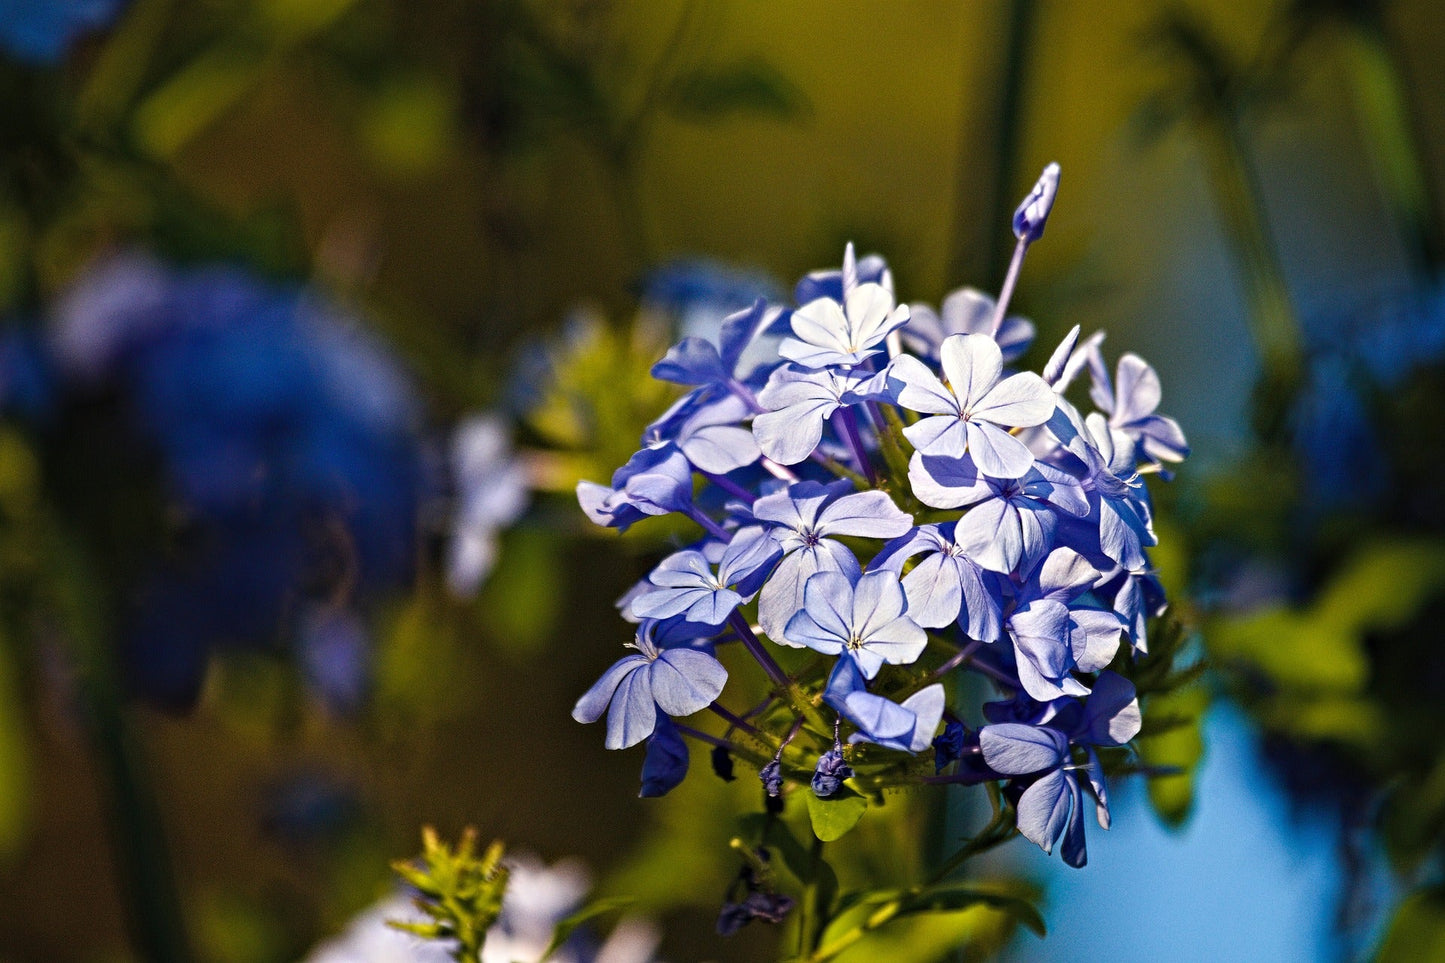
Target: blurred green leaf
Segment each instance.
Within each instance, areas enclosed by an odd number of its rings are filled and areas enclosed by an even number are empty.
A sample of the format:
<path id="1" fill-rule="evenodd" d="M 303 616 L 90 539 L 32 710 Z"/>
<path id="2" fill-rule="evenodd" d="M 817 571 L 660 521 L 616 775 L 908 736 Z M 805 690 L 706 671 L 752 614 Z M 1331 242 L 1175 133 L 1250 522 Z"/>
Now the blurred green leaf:
<path id="1" fill-rule="evenodd" d="M 157 90 L 144 99 L 135 112 L 134 129 L 137 141 L 146 150 L 157 157 L 171 158 L 214 122 L 238 104 L 242 98 L 258 81 L 266 65 L 265 58 L 257 51 L 244 47 L 227 45 L 202 54 L 169 79 Z"/>
<path id="2" fill-rule="evenodd" d="M 1445 959 L 1445 894 L 1437 887 L 1412 895 L 1397 910 L 1390 924 L 1377 959 L 1377 963 L 1413 963 Z"/>
<path id="3" fill-rule="evenodd" d="M 855 827 L 867 809 L 867 799 L 845 786 L 832 796 L 825 799 L 810 791 L 804 793 L 813 831 L 819 840 L 830 842 L 841 838 Z"/>
<path id="4" fill-rule="evenodd" d="M 580 925 L 605 914 L 630 906 L 634 901 L 627 897 L 613 897 L 594 900 L 559 922 L 554 929 L 552 940 L 538 960 L 545 961 L 558 951 Z"/>
<path id="5" fill-rule="evenodd" d="M 27 836 L 30 824 L 32 779 L 28 732 L 21 701 L 21 693 L 13 662 L 13 651 L 8 638 L 0 637 L 0 858 L 15 854 Z"/>
<path id="6" fill-rule="evenodd" d="M 1141 760 L 1147 767 L 1169 767 L 1183 770 L 1177 774 L 1155 776 L 1149 779 L 1148 788 L 1151 805 L 1167 825 L 1178 827 L 1187 819 L 1192 809 L 1197 766 L 1203 757 L 1202 716 L 1209 702 L 1209 692 L 1201 684 L 1149 697 L 1144 708 L 1144 716 L 1151 728 L 1135 740 Z"/>
<path id="7" fill-rule="evenodd" d="M 791 120 L 808 114 L 811 106 L 805 94 L 775 67 L 760 58 L 749 57 L 727 65 L 698 67 L 683 72 L 676 77 L 666 95 L 666 106 L 677 117 L 696 122 L 711 122 L 742 113 Z"/>
<path id="8" fill-rule="evenodd" d="M 360 123 L 360 134 L 363 145 L 380 171 L 401 179 L 418 179 L 437 172 L 452 151 L 456 138 L 455 124 L 456 106 L 446 89 L 433 78 L 420 75 L 395 79 L 385 85 L 365 106 Z"/>
<path id="9" fill-rule="evenodd" d="M 509 531 L 503 536 L 499 554 L 500 561 L 491 574 L 479 598 L 480 617 L 490 639 L 501 649 L 519 657 L 534 652 L 551 636 L 564 607 L 562 593 L 565 582 L 556 575 L 562 565 L 563 546 L 557 533 L 540 527 L 520 526 Z"/>

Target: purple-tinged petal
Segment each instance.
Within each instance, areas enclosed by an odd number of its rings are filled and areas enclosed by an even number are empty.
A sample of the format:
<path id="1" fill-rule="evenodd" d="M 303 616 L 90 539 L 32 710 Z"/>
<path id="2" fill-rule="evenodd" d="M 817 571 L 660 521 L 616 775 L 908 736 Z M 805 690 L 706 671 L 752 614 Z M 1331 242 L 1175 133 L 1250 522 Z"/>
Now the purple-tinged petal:
<path id="1" fill-rule="evenodd" d="M 817 535 L 837 535 L 876 538 L 893 538 L 905 534 L 914 526 L 912 517 L 898 508 L 886 491 L 866 491 L 844 496 L 824 507 L 818 516 L 816 530 Z"/>
<path id="2" fill-rule="evenodd" d="M 1057 392 L 1062 392 L 1067 386 L 1067 381 L 1062 384 L 1066 365 L 1073 352 L 1081 330 L 1080 325 L 1075 325 L 1056 348 L 1045 365 L 1041 372 L 1041 376 L 1046 383 Z"/>
<path id="3" fill-rule="evenodd" d="M 1109 664 L 1117 652 L 1124 626 L 1116 613 L 1110 610 L 1087 608 L 1075 608 L 1070 610 L 1070 648 L 1077 668 L 1085 672 L 1097 672 Z"/>
<path id="4" fill-rule="evenodd" d="M 977 469 L 971 458 L 966 455 L 960 458 L 926 455 L 915 451 L 910 460 L 909 479 L 914 495 L 924 504 L 934 508 L 948 509 L 968 506 L 994 496 L 998 490 Z"/>
<path id="5" fill-rule="evenodd" d="M 641 776 L 640 798 L 656 798 L 664 795 L 683 781 L 688 771 L 690 756 L 687 746 L 669 718 L 663 715 L 657 718 L 653 733 L 648 741 Z"/>
<path id="6" fill-rule="evenodd" d="M 979 740 L 985 763 L 996 772 L 1006 775 L 1026 775 L 1059 768 L 1068 760 L 1068 739 L 1055 729 L 1014 723 L 1003 723 L 983 727 L 979 732 Z"/>
<path id="7" fill-rule="evenodd" d="M 1039 376 L 1028 371 L 1012 375 L 1000 382 L 968 410 L 972 417 L 1010 428 L 1041 426 L 1052 416 L 1056 405 L 1056 395 Z"/>
<path id="8" fill-rule="evenodd" d="M 1002 355 L 997 343 L 988 335 L 976 334 L 952 335 L 945 340 L 940 350 L 942 368 L 950 388 L 962 411 L 969 412 L 997 385 L 1002 373 Z"/>
<path id="9" fill-rule="evenodd" d="M 1034 782 L 1023 794 L 1019 801 L 1017 811 L 1018 828 L 1021 834 L 1037 845 L 1046 853 L 1051 853 L 1055 842 L 1064 831 L 1068 823 L 1072 800 L 1069 784 L 1071 780 L 1065 772 L 1056 770 Z"/>
<path id="10" fill-rule="evenodd" d="M 861 570 L 856 559 L 846 547 L 835 541 L 825 539 L 816 545 L 796 551 L 784 557 L 759 593 L 759 620 L 764 633 L 775 642 L 801 648 L 801 643 L 792 642 L 786 635 L 789 620 L 804 607 L 804 589 L 809 578 L 821 571 L 841 572 L 851 578 L 856 578 Z"/>
<path id="11" fill-rule="evenodd" d="M 758 591 L 782 553 L 781 548 L 765 526 L 754 525 L 738 529 L 721 558 L 718 571 L 721 584 L 734 586 L 744 598 L 749 598 Z"/>
<path id="12" fill-rule="evenodd" d="M 731 373 L 725 369 L 717 348 L 710 342 L 702 338 L 690 337 L 669 349 L 666 355 L 652 367 L 651 374 L 655 379 L 686 385 L 702 385 L 727 380 Z"/>
<path id="13" fill-rule="evenodd" d="M 1123 677 L 1111 671 L 1101 671 L 1085 704 L 1084 740 L 1092 745 L 1123 746 L 1139 734 L 1142 726 L 1142 718 L 1134 685 Z"/>
<path id="14" fill-rule="evenodd" d="M 919 360 L 909 355 L 900 355 L 892 360 L 886 370 L 891 386 L 897 386 L 892 395 L 893 400 L 903 407 L 919 413 L 958 416 L 962 411 L 957 397 Z"/>
<path id="15" fill-rule="evenodd" d="M 1159 379 L 1153 368 L 1140 357 L 1132 353 L 1125 353 L 1118 362 L 1115 402 L 1109 421 L 1116 423 L 1132 422 L 1154 413 L 1163 397 Z"/>
<path id="16" fill-rule="evenodd" d="M 905 427 L 902 433 L 920 454 L 957 459 L 963 457 L 968 448 L 967 422 L 955 415 L 932 415 Z"/>
<path id="17" fill-rule="evenodd" d="M 714 657 L 698 650 L 682 648 L 664 650 L 649 668 L 651 697 L 662 710 L 670 716 L 679 717 L 689 715 L 706 707 L 722 693 L 727 677 L 727 671 Z"/>
<path id="18" fill-rule="evenodd" d="M 1067 779 L 1067 791 L 1070 798 L 1070 815 L 1061 844 L 1061 856 L 1066 865 L 1076 868 L 1083 868 L 1087 862 L 1087 856 L 1083 814 L 1082 795 L 1077 778 Z"/>
<path id="19" fill-rule="evenodd" d="M 612 701 L 607 720 L 607 732 L 604 744 L 607 749 L 624 749 L 636 744 L 651 734 L 655 726 L 657 707 L 652 695 L 649 672 L 636 671 L 623 678 Z"/>
<path id="20" fill-rule="evenodd" d="M 934 553 L 923 559 L 901 580 L 907 599 L 909 617 L 917 624 L 925 628 L 938 628 L 952 624 L 958 618 L 963 606 L 963 588 L 957 561 L 941 553 Z"/>
<path id="21" fill-rule="evenodd" d="M 867 640 L 893 622 L 900 619 L 906 606 L 906 600 L 897 574 L 885 571 L 872 571 L 860 576 L 852 590 L 852 601 L 849 620 L 853 633 L 861 639 Z"/>
<path id="22" fill-rule="evenodd" d="M 1002 479 L 1016 479 L 1021 477 L 1035 465 L 1033 454 L 1023 442 L 1000 427 L 988 421 L 975 420 L 965 422 L 968 452 L 979 470 L 992 477 Z"/>
<path id="23" fill-rule="evenodd" d="M 762 453 L 752 430 L 734 425 L 709 425 L 700 428 L 679 439 L 678 446 L 687 459 L 699 470 L 713 474 L 722 475 L 757 462 Z"/>
<path id="24" fill-rule="evenodd" d="M 919 723 L 916 714 L 888 699 L 868 692 L 861 669 L 851 657 L 845 655 L 839 659 L 830 677 L 824 693 L 824 701 L 857 728 L 867 741 L 877 741 L 910 737 Z"/>
<path id="25" fill-rule="evenodd" d="M 612 665 L 594 685 L 578 699 L 571 716 L 580 723 L 591 723 L 600 718 L 606 710 L 622 680 L 648 663 L 643 655 L 632 654 L 625 657 Z"/>

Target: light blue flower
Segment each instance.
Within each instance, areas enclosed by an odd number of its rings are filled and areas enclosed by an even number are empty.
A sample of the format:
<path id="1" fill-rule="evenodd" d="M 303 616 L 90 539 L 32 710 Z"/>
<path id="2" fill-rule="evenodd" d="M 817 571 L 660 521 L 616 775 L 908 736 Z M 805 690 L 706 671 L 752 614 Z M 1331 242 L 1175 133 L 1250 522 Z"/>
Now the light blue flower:
<path id="1" fill-rule="evenodd" d="M 804 595 L 804 608 L 789 620 L 785 634 L 790 641 L 829 655 L 846 654 L 856 661 L 865 678 L 872 679 L 884 664 L 907 664 L 916 661 L 926 647 L 927 635 L 921 627 L 906 615 L 907 601 L 897 575 L 887 570 L 871 572 L 855 577 L 839 572 L 820 572 L 807 579 Z"/>
<path id="2" fill-rule="evenodd" d="M 900 580 L 908 602 L 908 616 L 923 628 L 939 628 L 958 622 L 971 638 L 986 642 L 996 641 L 1001 632 L 1000 592 L 993 582 L 994 577 L 981 568 L 954 540 L 956 522 L 922 526 L 885 546 L 870 566 L 871 570 L 889 570 L 900 574 L 907 559 L 925 556 Z"/>
<path id="3" fill-rule="evenodd" d="M 782 553 L 782 549 L 763 526 L 750 526 L 737 532 L 725 549 L 715 574 L 704 553 L 696 550 L 685 550 L 669 556 L 653 570 L 648 579 L 653 588 L 631 598 L 630 611 L 640 618 L 663 619 L 678 616 L 696 624 L 720 626 L 739 605 L 750 599 Z"/>
<path id="4" fill-rule="evenodd" d="M 908 355 L 898 356 L 889 367 L 890 382 L 897 382 L 896 403 L 929 416 L 904 429 L 905 436 L 921 454 L 960 458 L 968 452 L 981 471 L 996 478 L 1019 478 L 1033 465 L 1034 457 L 1025 444 L 1010 434 L 1010 429 L 1042 425 L 1055 411 L 1055 394 L 1037 374 L 1025 372 L 1002 377 L 1002 353 L 993 338 L 976 333 L 947 337 L 940 351 L 945 384 L 920 361 Z"/>
<path id="5" fill-rule="evenodd" d="M 825 423 L 836 411 L 854 402 L 853 393 L 867 382 L 867 377 L 833 369 L 812 370 L 792 364 L 774 370 L 757 399 L 766 410 L 754 416 L 752 429 L 763 454 L 782 465 L 792 465 L 803 461 L 813 454 L 822 440 Z"/>
<path id="6" fill-rule="evenodd" d="M 608 716 L 605 746 L 610 749 L 622 749 L 636 744 L 653 733 L 659 708 L 669 716 L 683 717 L 703 709 L 720 695 L 727 679 L 727 671 L 712 655 L 690 648 L 659 649 L 654 642 L 651 622 L 643 622 L 630 646 L 638 650 L 638 654 L 627 656 L 615 663 L 576 703 L 571 716 L 580 723 L 596 722 L 606 710 Z"/>

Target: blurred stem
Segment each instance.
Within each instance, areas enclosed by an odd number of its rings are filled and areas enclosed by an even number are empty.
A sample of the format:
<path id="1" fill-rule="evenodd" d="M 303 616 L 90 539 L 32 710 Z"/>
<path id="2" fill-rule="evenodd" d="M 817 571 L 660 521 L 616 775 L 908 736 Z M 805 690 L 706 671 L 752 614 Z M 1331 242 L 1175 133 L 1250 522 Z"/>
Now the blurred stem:
<path id="1" fill-rule="evenodd" d="M 810 873 L 802 895 L 800 910 L 797 956 L 805 958 L 816 949 L 827 923 L 826 908 L 820 905 L 819 868 L 823 861 L 822 855 L 824 842 L 815 836 L 810 850 Z"/>
<path id="2" fill-rule="evenodd" d="M 1351 84 L 1370 159 L 1393 214 L 1401 228 L 1413 268 L 1419 273 L 1428 275 L 1445 263 L 1445 246 L 1418 128 L 1418 111 L 1412 103 L 1410 86 L 1405 76 L 1403 56 L 1387 32 L 1385 24 L 1377 16 L 1363 22 L 1354 21 L 1341 32 L 1341 54 Z"/>
<path id="3" fill-rule="evenodd" d="M 97 645 L 86 655 L 81 692 L 87 726 L 101 773 L 120 885 L 133 942 L 139 958 L 158 963 L 184 963 L 192 958 L 188 947 L 178 887 L 173 876 L 160 813 L 141 750 L 130 727 L 109 650 Z"/>
<path id="4" fill-rule="evenodd" d="M 959 175 L 953 215 L 953 250 L 948 272 L 951 284 L 973 277 L 990 280 L 999 276 L 1008 256 L 1011 235 L 1004 229 L 1014 202 L 1012 173 L 1017 165 L 1020 137 L 1025 127 L 1022 117 L 1028 71 L 1028 44 L 1034 22 L 1035 0 L 1012 0 L 1005 5 L 1004 50 L 996 103 L 987 135 L 980 138 L 967 122 L 971 106 L 968 96 L 974 82 L 972 57 L 960 58 L 965 71 L 959 131 Z M 995 146 L 986 171 L 986 202 L 981 219 L 970 203 L 979 193 L 969 190 L 970 180 L 963 175 L 978 155 L 977 146 L 981 142 Z M 985 230 L 981 258 L 973 253 L 972 244 L 978 242 L 972 224 L 983 223 Z"/>
<path id="5" fill-rule="evenodd" d="M 1266 220 L 1259 180 L 1250 160 L 1238 117 L 1231 111 L 1221 109 L 1203 113 L 1198 124 L 1208 173 L 1224 228 L 1244 284 L 1255 341 L 1261 357 L 1266 382 L 1288 388 L 1298 384 L 1302 366 L 1300 328 L 1274 241 Z"/>

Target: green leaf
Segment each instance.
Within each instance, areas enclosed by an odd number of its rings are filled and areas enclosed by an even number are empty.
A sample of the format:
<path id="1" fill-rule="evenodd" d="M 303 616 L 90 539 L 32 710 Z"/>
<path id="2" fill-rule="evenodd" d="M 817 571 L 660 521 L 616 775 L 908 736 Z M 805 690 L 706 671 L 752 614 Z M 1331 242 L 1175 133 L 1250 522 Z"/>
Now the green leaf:
<path id="1" fill-rule="evenodd" d="M 684 72 L 677 77 L 667 95 L 667 106 L 676 117 L 696 122 L 713 122 L 741 112 L 787 120 L 806 115 L 812 108 L 804 93 L 774 66 L 758 58 L 747 58 L 727 65 L 698 67 Z"/>
<path id="2" fill-rule="evenodd" d="M 823 800 L 810 791 L 805 794 L 813 831 L 817 838 L 825 842 L 835 841 L 845 835 L 857 825 L 867 808 L 867 799 L 845 786 L 835 795 Z"/>
<path id="3" fill-rule="evenodd" d="M 545 951 L 539 959 L 539 963 L 548 959 L 565 943 L 578 926 L 595 918 L 625 907 L 632 905 L 635 901 L 629 897 L 609 897 L 595 900 L 559 922 L 555 927 L 552 939 Z"/>
<path id="4" fill-rule="evenodd" d="M 1148 783 L 1150 800 L 1156 812 L 1167 825 L 1179 827 L 1187 818 L 1193 806 L 1195 773 L 1203 754 L 1202 717 L 1209 700 L 1208 690 L 1197 685 L 1182 690 L 1154 695 L 1148 699 L 1144 714 L 1146 719 L 1170 718 L 1174 723 L 1163 731 L 1137 737 L 1136 744 L 1141 760 L 1149 767 L 1177 767 L 1179 773 L 1151 778 Z"/>
<path id="5" fill-rule="evenodd" d="M 1036 907 L 1029 900 L 1013 895 L 983 890 L 967 886 L 949 885 L 929 889 L 905 899 L 897 917 L 933 912 L 953 912 L 984 906 L 1006 913 L 1041 937 L 1046 935 L 1045 922 Z"/>

